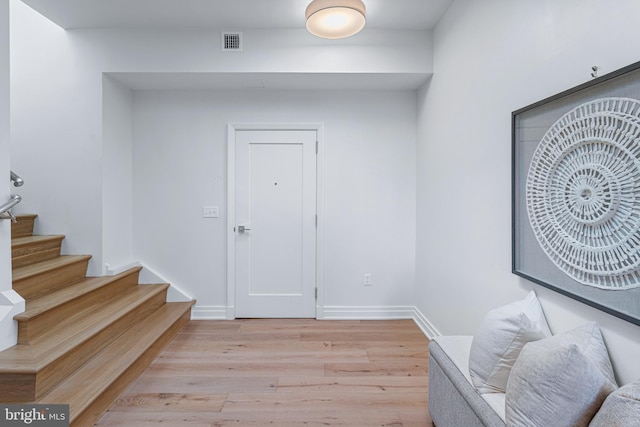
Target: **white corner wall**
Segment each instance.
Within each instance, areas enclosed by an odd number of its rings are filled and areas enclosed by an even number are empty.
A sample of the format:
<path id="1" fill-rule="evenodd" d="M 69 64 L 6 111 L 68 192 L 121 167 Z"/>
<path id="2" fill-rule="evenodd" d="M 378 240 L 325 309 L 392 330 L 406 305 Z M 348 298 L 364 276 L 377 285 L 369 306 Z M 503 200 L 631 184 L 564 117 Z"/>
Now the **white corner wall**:
<path id="1" fill-rule="evenodd" d="M 102 201 L 105 213 L 102 223 L 102 251 L 104 262 L 104 272 L 109 273 L 111 269 L 116 271 L 132 262 L 132 258 L 133 176 L 132 154 L 133 146 L 133 94 L 131 90 L 107 76 L 103 76 L 102 143 L 102 168 L 103 172 Z"/>
<path id="2" fill-rule="evenodd" d="M 575 0 L 554 1 L 456 0 L 434 32 L 434 77 L 418 94 L 417 245 L 416 297 L 418 308 L 441 334 L 472 334 L 488 310 L 522 297 L 532 288 L 537 292 L 553 331 L 557 333 L 594 319 L 600 323 L 620 381 L 624 383 L 640 378 L 640 341 L 640 328 L 511 274 L 511 129 L 510 112 L 589 80 L 592 65 L 599 65 L 601 75 L 640 60 L 629 40 L 640 40 L 640 28 L 637 24 L 640 8 L 638 1 Z"/>
<path id="3" fill-rule="evenodd" d="M 62 252 L 69 254 L 92 254 L 88 272 L 93 275 L 101 273 L 102 245 L 102 145 L 102 75 L 95 70 L 100 53 L 78 43 L 66 32 L 17 0 L 11 0 L 11 91 L 12 167 L 19 171 L 25 182 L 20 191 L 24 201 L 18 206 L 18 212 L 39 214 L 34 231 L 40 234 L 64 234 Z"/>
<path id="4" fill-rule="evenodd" d="M 8 178 L 10 169 L 10 127 L 9 120 L 10 116 L 9 105 L 10 84 L 9 69 L 9 0 L 0 0 L 0 177 L 5 177 L 0 180 L 0 204 L 7 202 L 10 196 L 10 183 Z M 11 290 L 11 247 L 10 243 L 11 233 L 10 221 L 0 219 L 0 292 Z"/>
<path id="5" fill-rule="evenodd" d="M 226 201 L 227 123 L 324 123 L 324 236 L 324 305 L 332 311 L 327 317 L 391 316 L 390 311 L 413 306 L 411 296 L 414 282 L 416 97 L 414 91 L 282 91 L 236 90 L 232 91 L 140 91 L 134 92 L 134 198 L 134 257 L 142 260 L 154 270 L 162 271 L 175 285 L 198 300 L 194 313 L 196 317 L 212 315 L 224 316 L 226 303 Z M 202 218 L 203 205 L 219 206 L 221 218 Z M 364 287 L 363 273 L 372 273 L 373 287 Z"/>

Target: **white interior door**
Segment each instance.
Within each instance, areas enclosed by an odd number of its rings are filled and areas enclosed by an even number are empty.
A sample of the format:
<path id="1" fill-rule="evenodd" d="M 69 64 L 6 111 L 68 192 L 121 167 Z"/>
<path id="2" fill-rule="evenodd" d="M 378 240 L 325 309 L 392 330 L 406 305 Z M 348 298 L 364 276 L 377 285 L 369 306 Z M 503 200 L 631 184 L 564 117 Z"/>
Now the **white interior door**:
<path id="1" fill-rule="evenodd" d="M 236 317 L 254 317 L 315 318 L 316 281 L 316 131 L 304 130 L 281 131 L 277 130 L 236 130 L 235 165 L 235 243 Z"/>

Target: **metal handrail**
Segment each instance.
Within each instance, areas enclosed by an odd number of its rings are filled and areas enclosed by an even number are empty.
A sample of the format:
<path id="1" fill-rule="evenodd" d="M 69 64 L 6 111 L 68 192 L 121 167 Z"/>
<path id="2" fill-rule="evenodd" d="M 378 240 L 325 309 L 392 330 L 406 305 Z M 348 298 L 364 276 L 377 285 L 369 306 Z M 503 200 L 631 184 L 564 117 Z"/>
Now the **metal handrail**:
<path id="1" fill-rule="evenodd" d="M 19 187 L 23 185 L 24 183 L 23 179 L 12 171 L 10 171 L 10 180 L 13 181 L 15 187 Z"/>
<path id="2" fill-rule="evenodd" d="M 17 221 L 15 217 L 10 210 L 16 205 L 21 202 L 22 198 L 19 194 L 14 194 L 10 196 L 10 201 L 0 206 L 0 219 L 11 219 L 13 223 Z"/>

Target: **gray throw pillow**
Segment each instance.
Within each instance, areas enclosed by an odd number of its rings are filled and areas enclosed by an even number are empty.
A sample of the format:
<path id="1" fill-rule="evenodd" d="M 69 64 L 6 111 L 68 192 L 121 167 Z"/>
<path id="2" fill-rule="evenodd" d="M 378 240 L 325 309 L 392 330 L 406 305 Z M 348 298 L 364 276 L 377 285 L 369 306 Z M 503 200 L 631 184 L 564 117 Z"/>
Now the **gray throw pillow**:
<path id="1" fill-rule="evenodd" d="M 551 336 L 545 316 L 535 293 L 531 291 L 526 298 L 492 310 L 486 315 L 473 339 L 469 356 L 469 371 L 473 384 L 480 393 L 486 393 L 505 392 L 508 378 L 513 365 L 517 359 L 522 348 L 526 343 Z"/>
<path id="2" fill-rule="evenodd" d="M 589 425 L 589 427 L 626 427 L 640 425 L 640 380 L 623 386 L 609 395 Z"/>
<path id="3" fill-rule="evenodd" d="M 607 396 L 617 388 L 610 359 L 598 325 L 594 321 L 583 326 L 558 335 L 529 343 L 525 345 L 511 371 L 506 390 L 506 424 L 515 427 L 525 426 L 530 427 L 552 426 L 557 427 L 587 427 Z"/>

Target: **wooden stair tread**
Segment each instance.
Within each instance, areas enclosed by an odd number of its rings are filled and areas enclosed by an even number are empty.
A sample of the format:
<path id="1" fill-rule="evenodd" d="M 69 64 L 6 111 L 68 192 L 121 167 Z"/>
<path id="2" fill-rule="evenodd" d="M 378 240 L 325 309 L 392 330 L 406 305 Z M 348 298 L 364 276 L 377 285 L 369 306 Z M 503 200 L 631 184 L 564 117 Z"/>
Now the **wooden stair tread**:
<path id="1" fill-rule="evenodd" d="M 45 273 L 48 271 L 78 262 L 90 259 L 92 255 L 65 255 L 33 264 L 15 268 L 13 271 L 12 277 L 14 282 L 29 277 Z"/>
<path id="2" fill-rule="evenodd" d="M 49 393 L 40 399 L 38 403 L 58 403 L 62 402 L 70 404 L 71 420 L 84 410 L 97 398 L 103 393 L 132 365 L 166 333 L 171 327 L 175 323 L 190 310 L 194 302 L 175 302 L 163 305 L 148 317 L 146 321 L 135 325 L 123 334 Z"/>
<path id="3" fill-rule="evenodd" d="M 28 321 L 54 308 L 62 305 L 70 301 L 83 296 L 112 283 L 122 278 L 140 271 L 143 267 L 135 267 L 117 275 L 109 276 L 89 277 L 66 287 L 59 289 L 44 296 L 30 300 L 26 302 L 26 311 L 13 317 L 18 321 Z"/>
<path id="4" fill-rule="evenodd" d="M 96 309 L 83 313 L 78 313 L 63 324 L 56 325 L 56 329 L 51 333 L 37 338 L 28 344 L 20 344 L 0 352 L 0 370 L 5 372 L 24 373 L 36 373 L 60 357 L 110 326 L 116 320 L 127 314 L 136 307 L 142 306 L 151 299 L 166 290 L 169 285 L 137 285 L 137 288 L 117 299 L 106 302 Z M 82 321 L 73 321 L 82 314 Z"/>

